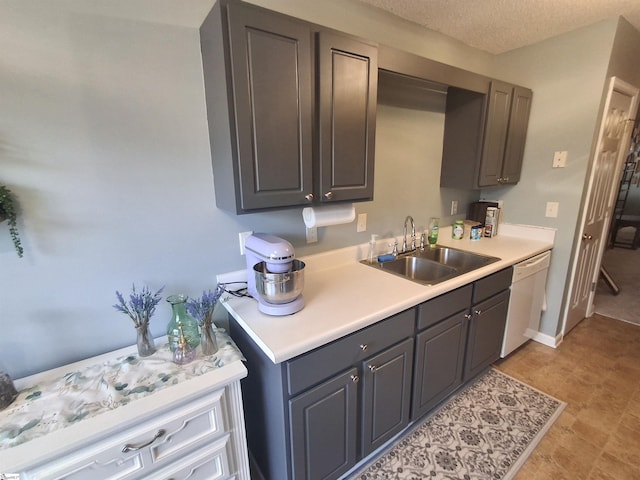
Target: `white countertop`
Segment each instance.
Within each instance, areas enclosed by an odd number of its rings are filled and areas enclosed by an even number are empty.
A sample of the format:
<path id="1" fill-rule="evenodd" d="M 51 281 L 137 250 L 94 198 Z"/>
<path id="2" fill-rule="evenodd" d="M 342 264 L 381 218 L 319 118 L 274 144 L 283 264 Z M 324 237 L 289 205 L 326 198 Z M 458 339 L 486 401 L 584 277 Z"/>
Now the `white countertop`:
<path id="1" fill-rule="evenodd" d="M 555 230 L 536 227 L 509 225 L 501 225 L 500 234 L 495 237 L 472 241 L 467 238 L 460 240 L 451 239 L 450 228 L 442 228 L 438 244 L 496 257 L 501 260 L 476 270 L 432 286 L 426 286 L 360 263 L 367 255 L 367 244 L 301 258 L 306 263 L 304 292 L 305 307 L 296 314 L 285 316 L 271 316 L 261 313 L 258 309 L 256 300 L 249 298 L 225 297 L 222 302 L 224 306 L 274 363 L 280 363 L 368 326 L 397 313 L 545 251 L 552 249 Z"/>

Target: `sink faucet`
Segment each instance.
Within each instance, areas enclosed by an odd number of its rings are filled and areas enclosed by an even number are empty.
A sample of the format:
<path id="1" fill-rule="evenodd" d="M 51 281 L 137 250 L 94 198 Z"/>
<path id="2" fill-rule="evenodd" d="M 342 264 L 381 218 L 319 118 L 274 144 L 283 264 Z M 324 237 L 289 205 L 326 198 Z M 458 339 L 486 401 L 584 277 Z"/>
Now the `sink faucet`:
<path id="1" fill-rule="evenodd" d="M 410 215 L 405 218 L 404 227 L 404 237 L 403 241 L 402 252 L 408 252 L 407 243 L 407 222 L 410 222 L 411 230 L 411 251 L 416 250 L 416 240 L 414 220 Z"/>

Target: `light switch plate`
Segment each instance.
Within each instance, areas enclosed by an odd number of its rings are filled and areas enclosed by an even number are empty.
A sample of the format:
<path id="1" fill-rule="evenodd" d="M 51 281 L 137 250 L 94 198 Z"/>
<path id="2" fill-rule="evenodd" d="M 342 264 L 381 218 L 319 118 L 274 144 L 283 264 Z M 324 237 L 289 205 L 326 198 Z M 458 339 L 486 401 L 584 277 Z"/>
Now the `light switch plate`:
<path id="1" fill-rule="evenodd" d="M 451 215 L 456 215 L 458 211 L 458 202 L 457 200 L 453 200 L 451 203 Z"/>
<path id="2" fill-rule="evenodd" d="M 545 217 L 555 218 L 558 217 L 559 206 L 559 202 L 547 202 L 546 205 Z"/>

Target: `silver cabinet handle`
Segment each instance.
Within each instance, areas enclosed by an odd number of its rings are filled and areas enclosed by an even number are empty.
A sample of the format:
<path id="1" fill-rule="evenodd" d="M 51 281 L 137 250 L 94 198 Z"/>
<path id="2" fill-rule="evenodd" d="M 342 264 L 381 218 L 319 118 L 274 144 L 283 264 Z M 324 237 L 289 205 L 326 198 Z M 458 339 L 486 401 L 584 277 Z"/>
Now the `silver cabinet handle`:
<path id="1" fill-rule="evenodd" d="M 324 194 L 324 195 L 327 200 L 331 200 L 333 197 L 333 192 L 330 191 Z"/>
<path id="2" fill-rule="evenodd" d="M 593 238 L 593 236 L 591 235 L 583 234 L 582 237 L 583 240 L 592 240 Z"/>
<path id="3" fill-rule="evenodd" d="M 303 198 L 309 202 L 313 201 L 314 197 L 313 194 L 308 194 Z"/>
<path id="4" fill-rule="evenodd" d="M 373 365 L 369 365 L 368 367 L 371 372 L 375 372 L 377 369 L 377 367 Z"/>
<path id="5" fill-rule="evenodd" d="M 130 451 L 137 451 L 142 449 L 152 444 L 156 440 L 161 437 L 166 433 L 164 429 L 159 429 L 156 433 L 152 439 L 146 442 L 134 445 L 132 444 L 126 444 L 122 449 L 122 453 L 126 453 Z"/>
<path id="6" fill-rule="evenodd" d="M 366 351 L 368 347 L 368 345 L 366 344 L 360 344 L 359 347 L 362 351 Z"/>
<path id="7" fill-rule="evenodd" d="M 470 314 L 465 314 L 464 316 L 465 318 L 470 320 L 472 317 L 472 315 Z"/>
<path id="8" fill-rule="evenodd" d="M 480 315 L 482 314 L 482 311 L 480 310 L 475 310 L 475 314 Z"/>
<path id="9" fill-rule="evenodd" d="M 353 383 L 358 383 L 359 381 L 359 376 L 357 375 L 351 375 L 351 377 L 350 377 Z"/>

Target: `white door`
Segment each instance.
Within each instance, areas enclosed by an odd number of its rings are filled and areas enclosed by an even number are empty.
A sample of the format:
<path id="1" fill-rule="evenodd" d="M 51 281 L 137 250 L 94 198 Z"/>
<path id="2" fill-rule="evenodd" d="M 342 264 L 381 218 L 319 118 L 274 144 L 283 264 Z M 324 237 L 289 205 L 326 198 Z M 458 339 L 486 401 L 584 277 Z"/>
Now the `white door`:
<path id="1" fill-rule="evenodd" d="M 562 334 L 567 333 L 583 319 L 593 313 L 592 308 L 602 255 L 604 251 L 613 203 L 620 177 L 622 165 L 627 153 L 634 117 L 638 104 L 638 89 L 614 77 L 611 80 L 591 171 L 586 200 L 582 216 L 582 226 L 577 240 L 577 257 L 574 261 L 572 281 L 570 285 L 568 309 Z"/>

